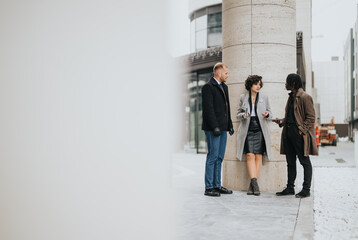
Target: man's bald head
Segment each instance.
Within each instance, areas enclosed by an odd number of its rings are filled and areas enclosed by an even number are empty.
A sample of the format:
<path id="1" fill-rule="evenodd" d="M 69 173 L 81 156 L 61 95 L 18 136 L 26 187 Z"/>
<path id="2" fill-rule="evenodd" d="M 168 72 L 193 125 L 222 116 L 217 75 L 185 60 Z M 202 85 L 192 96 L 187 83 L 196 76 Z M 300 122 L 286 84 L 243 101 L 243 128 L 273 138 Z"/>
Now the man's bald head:
<path id="1" fill-rule="evenodd" d="M 229 75 L 228 74 L 228 66 L 226 64 L 219 62 L 215 64 L 213 68 L 214 78 L 221 82 L 225 82 Z"/>
<path id="2" fill-rule="evenodd" d="M 219 62 L 215 64 L 213 68 L 213 73 L 215 74 L 217 70 L 221 70 L 225 68 L 229 68 L 228 67 L 226 64 Z"/>

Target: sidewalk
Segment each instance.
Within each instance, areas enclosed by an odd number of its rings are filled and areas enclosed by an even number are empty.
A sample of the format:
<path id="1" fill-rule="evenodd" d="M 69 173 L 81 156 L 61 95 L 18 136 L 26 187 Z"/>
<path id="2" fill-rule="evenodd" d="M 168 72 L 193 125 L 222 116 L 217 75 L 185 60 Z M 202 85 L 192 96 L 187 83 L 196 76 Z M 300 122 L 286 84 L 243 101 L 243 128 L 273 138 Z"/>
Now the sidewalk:
<path id="1" fill-rule="evenodd" d="M 314 224 L 313 223 L 313 196 L 305 199 L 298 199 L 293 196 L 277 197 L 274 192 L 262 192 L 260 196 L 248 196 L 245 191 L 236 191 L 231 195 L 223 195 L 217 198 L 204 196 L 204 185 L 203 180 L 204 176 L 205 154 L 175 154 L 173 162 L 173 186 L 178 207 L 178 239 L 183 240 L 209 240 L 213 239 L 222 240 L 231 240 L 235 239 L 256 240 L 264 239 L 266 240 L 313 239 Z M 298 167 L 298 171 L 296 186 L 296 193 L 300 190 L 302 183 L 302 168 Z"/>

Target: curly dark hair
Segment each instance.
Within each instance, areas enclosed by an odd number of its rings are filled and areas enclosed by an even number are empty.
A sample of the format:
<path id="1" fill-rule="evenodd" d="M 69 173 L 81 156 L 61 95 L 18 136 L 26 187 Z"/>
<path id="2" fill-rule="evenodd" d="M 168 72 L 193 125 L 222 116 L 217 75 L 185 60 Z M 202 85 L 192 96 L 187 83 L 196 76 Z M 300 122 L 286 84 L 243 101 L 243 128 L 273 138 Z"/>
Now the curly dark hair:
<path id="1" fill-rule="evenodd" d="M 302 81 L 300 75 L 293 73 L 292 73 L 287 76 L 286 81 L 287 85 L 294 88 L 294 89 L 298 90 L 298 89 L 303 87 Z"/>
<path id="2" fill-rule="evenodd" d="M 245 82 L 245 86 L 246 90 L 250 91 L 250 90 L 252 86 L 253 85 L 259 82 L 260 82 L 260 88 L 264 87 L 263 86 L 262 77 L 257 75 L 249 75 Z"/>

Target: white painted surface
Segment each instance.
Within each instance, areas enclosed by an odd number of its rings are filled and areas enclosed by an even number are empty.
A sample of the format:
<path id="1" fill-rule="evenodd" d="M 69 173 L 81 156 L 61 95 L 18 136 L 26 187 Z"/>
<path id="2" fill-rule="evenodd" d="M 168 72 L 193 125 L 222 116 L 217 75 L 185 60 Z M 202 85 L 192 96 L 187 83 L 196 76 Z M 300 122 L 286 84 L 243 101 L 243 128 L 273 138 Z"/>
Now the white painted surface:
<path id="1" fill-rule="evenodd" d="M 330 61 L 328 62 L 313 62 L 313 68 L 315 79 L 315 85 L 317 89 L 318 102 L 320 103 L 320 109 L 321 123 L 330 123 L 333 116 L 335 123 L 341 124 L 345 123 L 344 121 L 346 113 L 345 112 L 345 101 L 344 78 L 344 61 Z"/>
<path id="2" fill-rule="evenodd" d="M 43 0 L 35 1 L 20 0 L 16 1 L 0 1 L 0 113 L 0 240 L 43 240 L 154 239 L 172 240 L 171 232 L 172 228 L 170 202 L 170 142 L 176 141 L 177 135 L 171 125 L 175 121 L 172 97 L 181 92 L 174 86 L 177 81 L 169 64 L 171 59 L 164 50 L 166 45 L 165 15 L 166 11 L 164 0 L 126 2 L 125 8 L 122 1 L 87 1 L 81 0 L 49 1 Z"/>
<path id="3" fill-rule="evenodd" d="M 346 122 L 351 121 L 352 111 L 351 107 L 352 101 L 352 93 L 351 78 L 354 76 L 351 76 L 352 68 L 352 47 L 351 40 L 353 37 L 353 30 L 351 29 L 348 34 L 346 40 L 344 47 L 344 78 L 345 98 L 345 120 Z"/>

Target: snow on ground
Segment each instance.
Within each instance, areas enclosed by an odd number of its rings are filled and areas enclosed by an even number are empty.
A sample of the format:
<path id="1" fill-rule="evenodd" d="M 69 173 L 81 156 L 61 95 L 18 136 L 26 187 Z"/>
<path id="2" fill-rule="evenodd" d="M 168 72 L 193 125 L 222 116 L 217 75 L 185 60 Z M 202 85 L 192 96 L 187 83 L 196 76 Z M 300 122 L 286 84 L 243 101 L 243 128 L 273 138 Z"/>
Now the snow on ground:
<path id="1" fill-rule="evenodd" d="M 326 147 L 320 149 L 320 156 L 313 159 L 314 170 L 313 174 L 314 180 L 314 213 L 315 231 L 314 240 L 320 240 L 336 239 L 339 240 L 358 239 L 358 169 L 352 165 L 354 149 L 352 143 L 340 143 L 341 147 Z M 339 159 L 345 160 L 345 162 L 340 161 Z"/>
<path id="2" fill-rule="evenodd" d="M 321 167 L 314 169 L 315 182 L 314 191 L 314 209 L 315 231 L 315 240 L 340 239 L 338 240 L 351 239 L 358 239 L 358 173 L 356 168 L 327 168 Z"/>
<path id="3" fill-rule="evenodd" d="M 341 142 L 346 142 L 350 139 L 347 137 L 340 137 L 337 139 Z"/>

